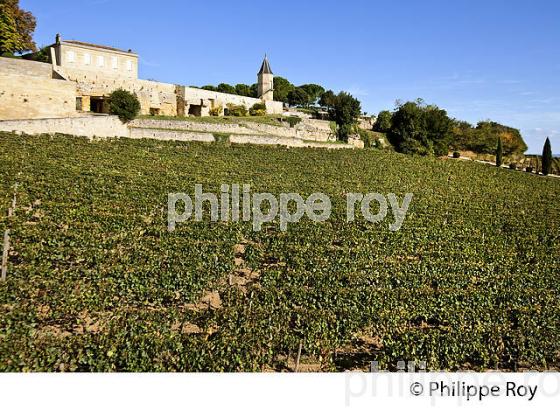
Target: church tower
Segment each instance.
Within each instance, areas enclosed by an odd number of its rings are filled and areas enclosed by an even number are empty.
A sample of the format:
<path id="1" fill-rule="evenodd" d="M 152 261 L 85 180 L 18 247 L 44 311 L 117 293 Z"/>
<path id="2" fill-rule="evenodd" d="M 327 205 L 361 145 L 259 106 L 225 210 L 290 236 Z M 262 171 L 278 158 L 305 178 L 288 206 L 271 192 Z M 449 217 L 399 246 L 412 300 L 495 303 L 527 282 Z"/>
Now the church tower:
<path id="1" fill-rule="evenodd" d="M 258 74 L 258 97 L 264 101 L 273 101 L 273 79 L 274 77 L 267 57 L 265 56 L 263 63 Z"/>

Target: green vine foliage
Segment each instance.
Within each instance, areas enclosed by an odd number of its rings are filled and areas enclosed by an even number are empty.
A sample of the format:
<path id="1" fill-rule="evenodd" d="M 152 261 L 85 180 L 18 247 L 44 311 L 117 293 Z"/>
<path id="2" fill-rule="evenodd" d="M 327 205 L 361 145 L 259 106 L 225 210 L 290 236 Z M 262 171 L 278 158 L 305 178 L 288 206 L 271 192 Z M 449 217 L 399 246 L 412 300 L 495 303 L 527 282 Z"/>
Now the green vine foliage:
<path id="1" fill-rule="evenodd" d="M 254 371 L 291 369 L 287 358 L 293 358 L 302 342 L 302 356 L 329 372 L 360 368 L 377 359 L 382 369 L 394 369 L 398 360 L 426 360 L 429 369 L 545 369 L 559 366 L 560 333 L 560 218 L 558 181 L 468 162 L 406 156 L 392 152 L 273 148 L 166 141 L 113 139 L 95 141 L 58 135 L 33 137 L 0 133 L 0 230 L 11 228 L 12 245 L 7 282 L 0 284 L 0 371 Z M 250 183 L 254 192 L 299 192 L 303 197 L 322 191 L 333 199 L 333 214 L 327 222 L 314 223 L 305 218 L 282 233 L 277 222 L 266 224 L 261 232 L 253 232 L 250 222 L 232 223 L 186 222 L 173 233 L 167 232 L 166 207 L 168 192 L 193 193 L 195 183 L 203 183 L 205 192 L 219 192 L 221 183 Z M 414 193 L 414 198 L 401 231 L 389 232 L 391 219 L 376 225 L 359 218 L 353 223 L 346 223 L 346 192 Z M 245 243 L 244 264 L 260 276 L 243 290 L 227 282 L 235 268 L 234 247 Z M 208 292 L 219 293 L 221 308 L 192 308 Z M 6 219 L 16 181 L 19 186 L 16 216 Z M 185 332 L 185 323 L 198 330 Z"/>

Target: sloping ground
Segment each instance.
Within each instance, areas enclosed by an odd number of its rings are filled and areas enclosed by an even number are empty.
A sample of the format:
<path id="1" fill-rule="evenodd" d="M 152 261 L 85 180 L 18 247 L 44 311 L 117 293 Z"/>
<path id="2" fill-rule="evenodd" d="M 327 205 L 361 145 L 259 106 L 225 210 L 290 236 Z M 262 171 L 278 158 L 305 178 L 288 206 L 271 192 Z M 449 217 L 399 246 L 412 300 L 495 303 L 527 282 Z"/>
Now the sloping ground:
<path id="1" fill-rule="evenodd" d="M 292 127 L 287 122 L 282 122 L 280 118 L 266 118 L 250 117 L 246 118 L 230 117 L 216 117 L 172 119 L 154 117 L 137 119 L 130 124 L 132 138 L 141 138 L 147 135 L 151 138 L 162 139 L 173 139 L 173 135 L 179 140 L 189 140 L 194 133 L 217 134 L 233 136 L 232 141 L 239 143 L 262 144 L 271 145 L 275 144 L 296 147 L 312 146 L 316 143 L 336 143 L 336 138 L 331 129 L 328 121 L 310 120 L 304 120 Z M 332 148 L 342 148 L 338 144 Z M 357 146 L 352 144 L 348 148 Z"/>
<path id="2" fill-rule="evenodd" d="M 363 148 L 363 144 L 360 145 L 360 141 L 351 141 L 354 143 L 326 142 L 307 141 L 302 139 L 270 134 L 248 134 L 217 132 L 199 131 L 174 129 L 141 128 L 135 127 L 131 127 L 129 138 L 140 139 L 149 139 L 173 141 L 194 142 L 216 142 L 228 144 L 237 144 L 268 145 L 289 147 L 306 148 L 345 149 Z"/>
<path id="3" fill-rule="evenodd" d="M 557 369 L 560 357 L 560 276 L 560 185 L 557 179 L 537 177 L 469 162 L 410 157 L 376 150 L 336 151 L 122 139 L 94 141 L 73 137 L 25 137 L 0 133 L 0 225 L 13 231 L 7 283 L 0 284 L 0 369 L 4 371 L 207 371 L 294 370 L 301 345 L 300 370 L 336 371 L 368 368 L 370 360 L 378 360 L 381 369 L 394 369 L 398 360 L 426 360 L 428 369 Z M 203 184 L 205 192 L 219 192 L 221 184 L 251 184 L 252 192 L 298 192 L 304 197 L 318 191 L 330 196 L 334 210 L 329 220 L 316 224 L 305 218 L 282 233 L 277 221 L 266 224 L 261 232 L 253 232 L 250 222 L 185 222 L 172 233 L 167 231 L 167 197 L 169 192 L 193 193 L 195 183 Z M 394 218 L 374 225 L 359 217 L 353 224 L 345 222 L 347 192 L 415 194 L 402 229 L 393 233 L 387 228 Z M 10 222 L 4 217 L 15 181 L 19 182 L 17 215 Z"/>

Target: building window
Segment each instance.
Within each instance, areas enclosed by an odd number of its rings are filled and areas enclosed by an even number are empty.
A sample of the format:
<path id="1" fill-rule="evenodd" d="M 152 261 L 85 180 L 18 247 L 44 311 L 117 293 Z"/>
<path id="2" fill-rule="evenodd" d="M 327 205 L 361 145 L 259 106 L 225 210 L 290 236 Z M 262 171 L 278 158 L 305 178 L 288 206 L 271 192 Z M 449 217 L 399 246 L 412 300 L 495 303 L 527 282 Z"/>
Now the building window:
<path id="1" fill-rule="evenodd" d="M 97 64 L 99 67 L 103 67 L 105 64 L 105 60 L 103 56 L 98 56 L 97 59 Z"/>
<path id="2" fill-rule="evenodd" d="M 118 58 L 116 57 L 112 57 L 112 68 L 114 69 L 118 69 Z"/>
<path id="3" fill-rule="evenodd" d="M 84 56 L 84 62 L 86 65 L 90 65 L 91 63 L 91 55 L 89 53 L 85 53 Z"/>
<path id="4" fill-rule="evenodd" d="M 133 65 L 132 61 L 128 60 L 127 61 L 127 69 L 128 71 L 132 71 L 133 69 Z"/>
<path id="5" fill-rule="evenodd" d="M 76 56 L 74 51 L 68 51 L 67 54 L 67 62 L 72 63 L 76 62 L 75 61 Z"/>

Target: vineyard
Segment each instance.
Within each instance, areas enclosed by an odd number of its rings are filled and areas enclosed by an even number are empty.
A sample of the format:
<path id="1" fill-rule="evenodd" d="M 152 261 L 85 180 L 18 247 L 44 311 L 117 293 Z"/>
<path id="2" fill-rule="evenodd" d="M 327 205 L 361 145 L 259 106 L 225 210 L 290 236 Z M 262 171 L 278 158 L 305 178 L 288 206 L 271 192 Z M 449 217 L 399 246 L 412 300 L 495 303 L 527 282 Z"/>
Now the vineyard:
<path id="1" fill-rule="evenodd" d="M 0 284 L 0 371 L 295 371 L 322 371 L 367 370 L 371 361 L 377 360 L 381 369 L 395 370 L 398 360 L 426 361 L 428 370 L 558 369 L 560 362 L 560 181 L 464 161 L 411 157 L 385 151 L 301 149 L 125 139 L 96 141 L 64 136 L 31 137 L 0 133 L 0 234 L 9 227 L 11 242 L 7 280 Z M 261 232 L 253 232 L 251 222 L 190 222 L 179 224 L 174 232 L 167 231 L 167 195 L 171 192 L 193 193 L 195 183 L 203 184 L 205 192 L 219 192 L 221 184 L 250 184 L 254 192 L 310 194 L 323 191 L 334 202 L 331 219 L 317 224 L 305 218 L 282 233 L 277 221 L 265 224 Z M 415 194 L 401 231 L 389 231 L 390 220 L 375 224 L 359 218 L 347 224 L 345 195 L 349 192 Z M 15 215 L 7 217 L 17 183 Z"/>

